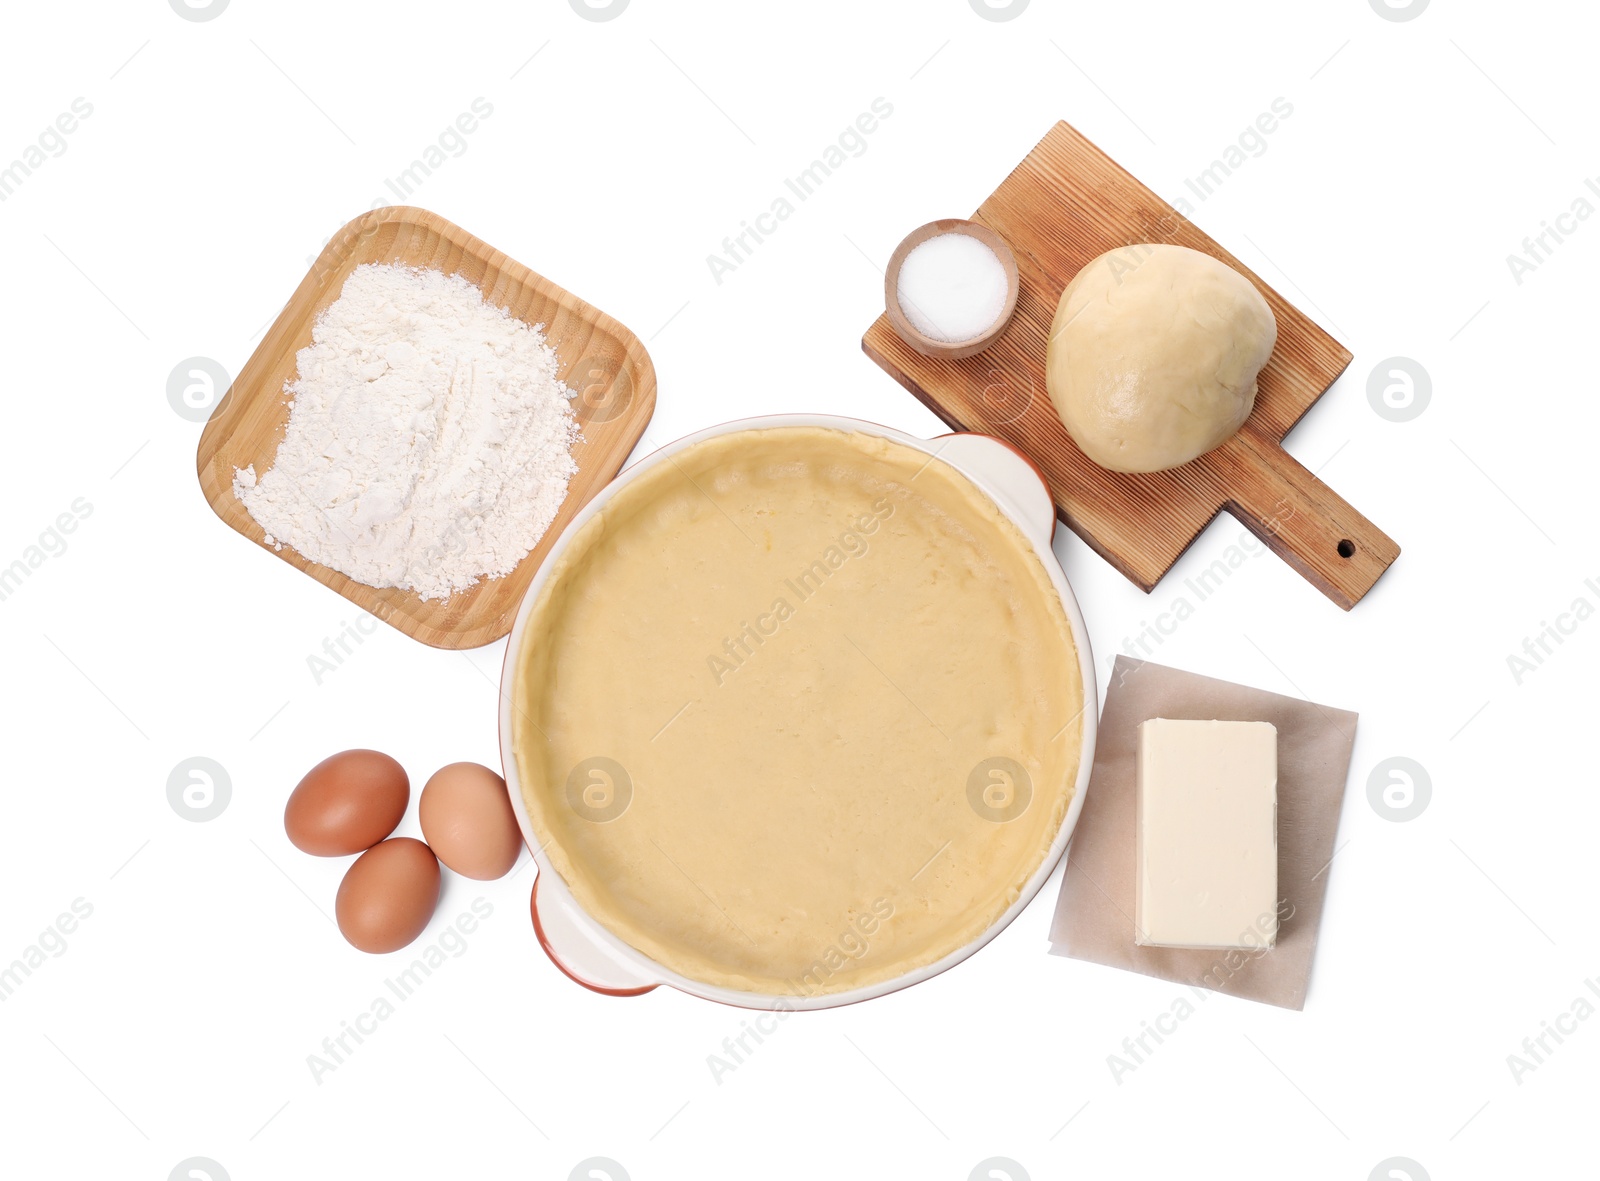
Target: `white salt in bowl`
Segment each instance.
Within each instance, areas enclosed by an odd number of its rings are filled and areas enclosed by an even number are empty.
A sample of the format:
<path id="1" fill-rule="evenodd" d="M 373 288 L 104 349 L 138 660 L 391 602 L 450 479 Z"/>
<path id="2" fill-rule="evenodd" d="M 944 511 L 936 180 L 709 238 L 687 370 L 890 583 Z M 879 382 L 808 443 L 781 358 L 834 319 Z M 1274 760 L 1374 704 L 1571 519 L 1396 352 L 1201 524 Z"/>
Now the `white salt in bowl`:
<path id="1" fill-rule="evenodd" d="M 911 232 L 892 253 L 885 275 L 886 314 L 897 335 L 920 355 L 958 360 L 981 352 L 1001 335 L 1014 313 L 1019 291 L 1019 276 L 1014 254 L 1002 238 L 987 226 L 966 219 L 941 219 L 924 225 Z M 941 305 L 935 315 L 919 314 L 917 301 L 904 297 L 901 282 L 907 258 L 919 247 L 945 235 L 958 234 L 973 240 L 991 253 L 1000 273 L 992 278 L 984 273 L 986 258 L 973 259 L 958 249 L 944 252 L 946 256 L 932 261 L 917 276 L 906 275 L 907 283 L 935 289 L 922 294 L 921 303 Z M 937 334 L 924 330 L 942 319 L 971 331 Z M 994 301 L 993 279 L 1003 276 L 1004 299 Z M 972 319 L 980 307 L 998 303 L 993 315 Z M 912 314 L 908 314 L 905 302 L 912 302 Z M 960 339 L 945 339 L 954 334 Z"/>

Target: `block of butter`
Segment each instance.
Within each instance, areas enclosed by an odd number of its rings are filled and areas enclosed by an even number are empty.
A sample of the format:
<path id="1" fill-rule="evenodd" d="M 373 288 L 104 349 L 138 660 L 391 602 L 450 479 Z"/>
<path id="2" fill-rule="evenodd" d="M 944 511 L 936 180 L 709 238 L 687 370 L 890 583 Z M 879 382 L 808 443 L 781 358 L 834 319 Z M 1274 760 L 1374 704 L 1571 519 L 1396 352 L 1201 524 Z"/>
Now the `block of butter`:
<path id="1" fill-rule="evenodd" d="M 1138 735 L 1136 805 L 1136 941 L 1139 945 L 1190 948 L 1257 948 L 1274 946 L 1278 927 L 1277 818 L 1277 730 L 1266 722 L 1157 719 L 1142 722 Z"/>

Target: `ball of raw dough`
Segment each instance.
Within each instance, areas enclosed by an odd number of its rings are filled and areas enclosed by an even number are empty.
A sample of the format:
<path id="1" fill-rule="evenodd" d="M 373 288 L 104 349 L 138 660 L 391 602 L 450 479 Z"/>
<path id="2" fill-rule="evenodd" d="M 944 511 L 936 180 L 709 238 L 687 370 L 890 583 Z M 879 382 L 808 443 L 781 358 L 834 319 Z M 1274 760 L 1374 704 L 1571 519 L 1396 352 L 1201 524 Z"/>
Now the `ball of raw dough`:
<path id="1" fill-rule="evenodd" d="M 1254 285 L 1232 268 L 1206 254 L 1174 245 L 1140 244 L 1109 252 L 1088 263 L 1063 291 L 1052 326 L 1047 353 L 1047 390 L 1068 433 L 1090 458 L 1108 469 L 1125 472 L 1155 472 L 1179 466 L 1218 446 L 1237 431 L 1251 412 L 1257 390 L 1257 375 L 1274 348 L 1277 330 L 1273 313 Z"/>

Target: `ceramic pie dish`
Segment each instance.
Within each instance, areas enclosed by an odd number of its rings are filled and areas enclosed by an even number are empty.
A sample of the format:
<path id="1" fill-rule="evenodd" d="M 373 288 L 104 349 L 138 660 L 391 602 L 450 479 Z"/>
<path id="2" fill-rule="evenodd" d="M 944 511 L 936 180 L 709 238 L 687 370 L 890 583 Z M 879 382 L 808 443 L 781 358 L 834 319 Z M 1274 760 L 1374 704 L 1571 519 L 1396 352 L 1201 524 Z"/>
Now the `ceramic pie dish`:
<path id="1" fill-rule="evenodd" d="M 859 420 L 794 414 L 726 423 L 673 443 L 629 468 L 570 523 L 527 592 L 510 636 L 501 692 L 501 746 L 509 793 L 539 870 L 531 906 L 540 942 L 563 972 L 592 989 L 629 996 L 665 983 L 709 1000 L 751 1007 L 805 1009 L 855 1003 L 925 980 L 972 954 L 1017 916 L 1060 861 L 1081 808 L 1093 755 L 1096 692 L 1086 628 L 1052 549 L 1054 506 L 1036 469 L 1006 444 L 978 434 L 924 440 Z"/>

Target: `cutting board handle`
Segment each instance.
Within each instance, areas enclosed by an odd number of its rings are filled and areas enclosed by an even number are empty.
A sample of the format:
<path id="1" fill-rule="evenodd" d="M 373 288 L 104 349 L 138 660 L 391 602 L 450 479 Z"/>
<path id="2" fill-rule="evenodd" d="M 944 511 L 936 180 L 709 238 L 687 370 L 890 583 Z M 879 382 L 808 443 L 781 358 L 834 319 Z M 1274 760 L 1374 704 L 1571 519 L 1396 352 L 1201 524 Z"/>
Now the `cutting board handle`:
<path id="1" fill-rule="evenodd" d="M 1228 467 L 1223 480 L 1231 495 L 1225 507 L 1282 558 L 1343 609 L 1348 610 L 1368 592 L 1400 552 L 1397 544 L 1274 442 L 1241 431 L 1215 454 Z"/>

